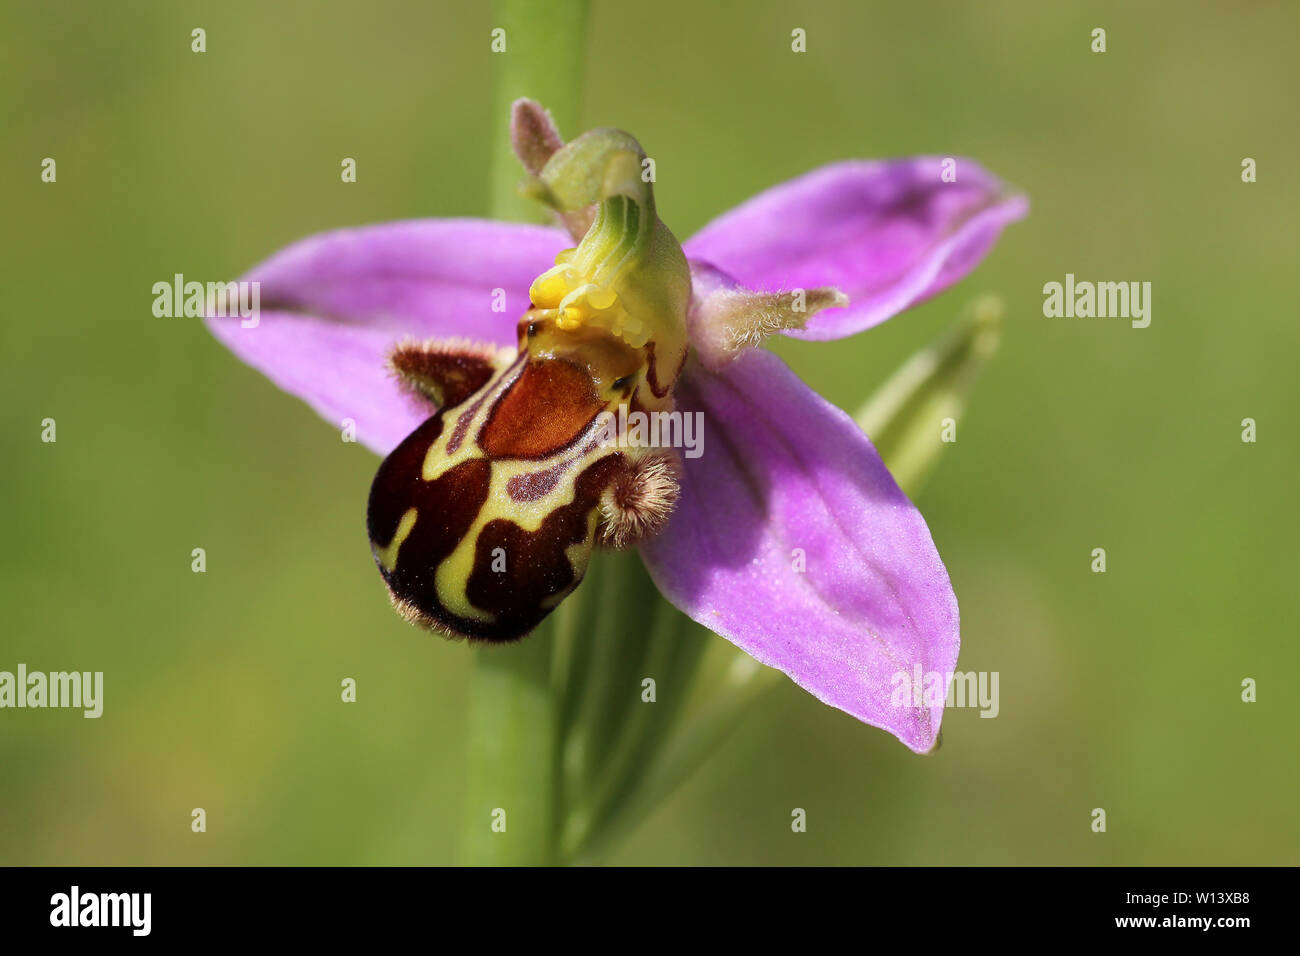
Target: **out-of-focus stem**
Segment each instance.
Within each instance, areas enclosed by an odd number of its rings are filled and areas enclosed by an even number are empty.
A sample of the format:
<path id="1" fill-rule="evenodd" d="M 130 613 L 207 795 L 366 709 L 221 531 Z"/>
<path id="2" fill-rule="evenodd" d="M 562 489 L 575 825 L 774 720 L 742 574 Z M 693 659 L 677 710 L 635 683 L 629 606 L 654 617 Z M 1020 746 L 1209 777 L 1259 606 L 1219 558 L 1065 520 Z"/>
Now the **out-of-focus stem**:
<path id="1" fill-rule="evenodd" d="M 524 175 L 505 134 L 512 103 L 523 96 L 534 100 L 550 111 L 562 133 L 574 136 L 585 57 L 585 40 L 588 0 L 498 0 L 493 5 L 493 29 L 504 29 L 504 51 L 491 54 L 498 65 L 494 117 L 500 133 L 492 155 L 491 180 L 491 213 L 494 218 L 521 221 L 544 221 L 545 209 L 538 203 L 520 196 L 516 189 Z"/>

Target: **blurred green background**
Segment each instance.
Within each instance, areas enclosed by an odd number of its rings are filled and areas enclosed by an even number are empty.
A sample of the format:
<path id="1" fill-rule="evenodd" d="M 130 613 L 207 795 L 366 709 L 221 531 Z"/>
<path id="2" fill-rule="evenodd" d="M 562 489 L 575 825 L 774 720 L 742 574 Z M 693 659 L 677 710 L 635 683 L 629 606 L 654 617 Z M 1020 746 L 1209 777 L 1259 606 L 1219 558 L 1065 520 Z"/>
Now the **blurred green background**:
<path id="1" fill-rule="evenodd" d="M 1286 3 L 664 3 L 595 3 L 581 123 L 631 129 L 658 161 L 660 214 L 681 237 L 758 190 L 833 159 L 928 153 L 973 156 L 1029 194 L 1033 207 L 969 280 L 884 326 L 836 345 L 782 341 L 776 349 L 825 395 L 849 410 L 984 290 L 1007 301 L 1003 347 L 980 382 L 958 437 L 919 500 L 962 602 L 962 669 L 1000 671 L 1001 715 L 949 710 L 943 750 L 928 759 L 784 683 L 698 774 L 608 857 L 619 863 L 1284 864 L 1300 862 L 1297 788 L 1296 440 L 1297 78 L 1298 6 Z M 229 278 L 296 238 L 331 227 L 406 217 L 484 215 L 494 115 L 489 5 L 381 1 L 6 4 L 0 16 L 4 308 L 0 413 L 5 437 L 1 668 L 104 670 L 105 712 L 0 711 L 0 864 L 424 863 L 454 861 L 461 828 L 469 659 L 466 647 L 415 633 L 390 612 L 364 540 L 364 500 L 377 460 L 225 352 L 196 320 L 153 318 L 151 284 L 163 278 Z M 1064 277 L 1153 282 L 1153 324 L 1044 318 L 1041 287 Z M 340 184 L 340 157 L 358 158 L 359 182 Z M 358 704 L 338 703 L 343 676 L 358 679 Z M 790 29 L 807 29 L 808 53 L 790 54 Z M 44 156 L 58 159 L 58 184 L 38 180 Z M 40 443 L 42 418 L 58 419 L 58 444 Z M 207 574 L 190 573 L 191 548 L 207 548 Z M 190 832 L 190 808 L 207 809 L 208 833 Z M 1109 572 L 1090 573 L 1092 548 L 1107 548 Z M 791 807 L 808 810 L 808 832 L 790 832 Z M 1089 32 L 1108 30 L 1108 53 L 1091 54 Z M 1242 678 L 1258 680 L 1258 703 L 1240 702 Z M 1107 809 L 1108 833 L 1090 831 L 1092 807 Z M 207 29 L 207 54 L 189 51 L 194 26 Z M 1256 158 L 1259 182 L 1241 183 L 1240 161 Z M 1258 443 L 1239 440 L 1245 416 L 1258 420 Z"/>

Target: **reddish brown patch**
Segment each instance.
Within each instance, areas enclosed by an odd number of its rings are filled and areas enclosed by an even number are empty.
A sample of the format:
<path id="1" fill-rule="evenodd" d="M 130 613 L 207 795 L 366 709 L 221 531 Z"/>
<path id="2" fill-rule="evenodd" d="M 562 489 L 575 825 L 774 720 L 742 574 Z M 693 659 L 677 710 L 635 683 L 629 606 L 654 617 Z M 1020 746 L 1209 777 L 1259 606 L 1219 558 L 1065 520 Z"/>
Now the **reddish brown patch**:
<path id="1" fill-rule="evenodd" d="M 478 437 L 479 447 L 492 458 L 541 458 L 556 453 L 576 440 L 594 420 L 603 407 L 587 371 L 564 359 L 542 359 L 528 362 L 518 377 L 498 399 Z"/>
<path id="2" fill-rule="evenodd" d="M 453 430 L 449 437 L 446 450 L 449 455 L 458 451 L 466 436 L 469 428 L 483 403 L 492 390 L 488 390 L 479 396 L 475 401 L 460 412 Z M 526 361 L 526 353 L 521 353 L 503 375 L 507 377 Z"/>

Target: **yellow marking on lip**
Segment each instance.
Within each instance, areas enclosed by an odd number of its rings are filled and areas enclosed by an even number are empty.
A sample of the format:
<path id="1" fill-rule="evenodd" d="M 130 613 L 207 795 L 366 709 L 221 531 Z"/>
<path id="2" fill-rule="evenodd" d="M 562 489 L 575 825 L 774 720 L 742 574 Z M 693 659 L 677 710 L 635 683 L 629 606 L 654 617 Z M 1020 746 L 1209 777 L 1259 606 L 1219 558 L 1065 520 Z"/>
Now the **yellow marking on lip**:
<path id="1" fill-rule="evenodd" d="M 463 408 L 453 416 L 449 414 L 441 433 L 426 451 L 421 470 L 421 479 L 431 483 L 452 468 L 466 460 L 483 456 L 476 442 L 477 434 L 489 417 L 493 407 L 503 391 L 515 381 L 516 376 L 498 375 L 485 384 L 481 391 L 462 402 Z M 453 435 L 460 429 L 461 418 L 470 416 L 463 433 L 461 444 L 455 453 L 448 453 L 447 448 Z M 472 408 L 477 400 L 477 409 Z"/>
<path id="2" fill-rule="evenodd" d="M 400 520 L 392 541 L 385 547 L 376 546 L 374 550 L 377 559 L 386 571 L 392 572 L 395 568 L 398 552 L 402 544 L 410 534 L 416 522 L 418 515 L 417 509 L 413 507 L 407 509 Z"/>
<path id="3" fill-rule="evenodd" d="M 532 501 L 517 501 L 509 496 L 509 479 L 549 467 L 546 463 L 507 460 L 491 462 L 489 495 L 474 522 L 452 552 L 435 570 L 435 586 L 441 602 L 448 611 L 468 619 L 489 622 L 495 621 L 495 614 L 471 604 L 465 591 L 476 560 L 478 539 L 486 524 L 495 519 L 507 519 L 529 534 L 539 531 L 546 518 L 557 509 L 572 503 L 576 496 L 575 477 L 582 470 L 579 462 L 542 498 Z M 569 557 L 578 578 L 585 570 L 585 563 L 574 558 L 584 550 L 581 544 L 570 549 Z M 572 452 L 559 452 L 551 461 L 557 463 Z M 589 530 L 586 552 L 590 551 L 593 532 Z M 596 516 L 594 508 L 588 522 L 594 526 Z M 506 555 L 507 562 L 516 556 Z"/>

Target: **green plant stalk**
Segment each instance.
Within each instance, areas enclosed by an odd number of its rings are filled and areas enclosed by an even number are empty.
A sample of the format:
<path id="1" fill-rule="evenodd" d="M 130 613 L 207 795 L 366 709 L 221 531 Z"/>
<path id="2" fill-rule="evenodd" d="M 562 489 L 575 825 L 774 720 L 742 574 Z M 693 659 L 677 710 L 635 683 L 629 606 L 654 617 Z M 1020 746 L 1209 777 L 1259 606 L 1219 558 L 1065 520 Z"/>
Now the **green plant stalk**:
<path id="1" fill-rule="evenodd" d="M 504 646 L 478 648 L 474 653 L 470 719 L 470 743 L 465 851 L 468 862 L 476 864 L 519 865 L 545 865 L 555 860 L 558 809 L 558 742 L 555 698 L 551 686 L 551 653 L 555 640 L 555 624 L 544 625 L 522 642 Z"/>
<path id="2" fill-rule="evenodd" d="M 471 692 L 464 854 L 467 863 L 494 865 L 544 865 L 554 863 L 563 810 L 560 769 L 560 712 L 553 671 L 553 654 L 573 642 L 569 629 L 582 608 L 561 606 L 535 633 L 515 645 L 475 648 Z M 516 187 L 524 175 L 511 149 L 508 130 L 511 104 L 520 97 L 530 97 L 549 109 L 562 129 L 571 131 L 576 118 L 585 52 L 586 0 L 500 0 L 494 6 L 494 28 L 504 29 L 505 52 L 492 52 L 498 71 L 493 119 L 499 132 L 492 156 L 491 214 L 498 219 L 541 220 L 545 210 L 519 196 Z M 565 605 L 579 601 L 575 594 Z"/>
<path id="3" fill-rule="evenodd" d="M 575 135 L 585 57 L 588 0 L 498 0 L 493 5 L 493 29 L 504 30 L 505 51 L 490 54 L 497 66 L 493 119 L 499 134 L 491 159 L 491 211 L 493 218 L 520 221 L 543 221 L 543 206 L 518 194 L 517 186 L 525 176 L 512 150 L 505 127 L 513 101 L 524 96 L 534 100 L 550 111 L 562 134 L 571 139 Z"/>

